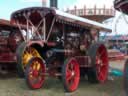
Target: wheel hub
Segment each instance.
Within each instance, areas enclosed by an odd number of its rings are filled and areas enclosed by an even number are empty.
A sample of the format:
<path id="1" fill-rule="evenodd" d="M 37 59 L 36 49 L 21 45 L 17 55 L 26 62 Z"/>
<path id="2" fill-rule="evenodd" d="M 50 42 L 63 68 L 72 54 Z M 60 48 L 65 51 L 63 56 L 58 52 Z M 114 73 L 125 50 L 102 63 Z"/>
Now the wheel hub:
<path id="1" fill-rule="evenodd" d="M 75 72 L 73 70 L 71 73 L 72 78 L 74 75 L 75 77 Z"/>

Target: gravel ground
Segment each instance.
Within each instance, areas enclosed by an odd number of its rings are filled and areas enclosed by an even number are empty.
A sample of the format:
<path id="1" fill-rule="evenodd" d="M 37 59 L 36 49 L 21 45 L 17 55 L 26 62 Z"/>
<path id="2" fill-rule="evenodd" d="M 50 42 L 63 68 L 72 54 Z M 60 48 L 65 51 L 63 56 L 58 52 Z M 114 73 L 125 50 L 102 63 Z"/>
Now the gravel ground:
<path id="1" fill-rule="evenodd" d="M 109 80 L 104 84 L 91 84 L 86 81 L 88 80 L 81 80 L 78 90 L 73 93 L 69 94 L 65 93 L 64 92 L 62 84 L 59 80 L 53 79 L 51 78 L 46 81 L 44 87 L 38 90 L 30 90 L 26 85 L 23 79 L 14 78 L 10 78 L 2 79 L 0 81 L 0 96 L 123 96 L 122 83 L 122 78 L 116 78 L 118 77 L 114 78 L 115 79 L 111 81 Z"/>
<path id="2" fill-rule="evenodd" d="M 57 79 L 53 78 L 48 78 L 45 83 L 43 87 L 44 88 L 42 88 L 38 90 L 30 90 L 27 86 L 24 79 L 21 79 L 14 75 L 14 76 L 5 77 L 1 76 L 0 79 L 0 96 L 123 96 L 123 90 L 122 77 L 111 77 L 114 79 L 109 80 L 104 84 L 90 84 L 86 79 L 82 79 L 79 86 L 78 90 L 72 93 L 68 94 L 69 93 L 64 93 L 64 91 L 63 87 L 62 82 Z M 120 69 L 121 70 L 123 69 L 124 61 L 120 61 L 115 62 L 110 62 L 110 66 L 116 68 Z"/>

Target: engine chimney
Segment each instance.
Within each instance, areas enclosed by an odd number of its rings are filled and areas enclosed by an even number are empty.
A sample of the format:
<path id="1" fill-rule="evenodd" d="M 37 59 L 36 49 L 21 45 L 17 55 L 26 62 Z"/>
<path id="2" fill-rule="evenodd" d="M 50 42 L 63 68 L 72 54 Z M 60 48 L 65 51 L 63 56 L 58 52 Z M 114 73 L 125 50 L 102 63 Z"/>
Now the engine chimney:
<path id="1" fill-rule="evenodd" d="M 53 7 L 58 8 L 58 0 L 50 0 L 50 7 Z"/>
<path id="2" fill-rule="evenodd" d="M 42 7 L 46 7 L 47 3 L 47 0 L 42 0 Z"/>

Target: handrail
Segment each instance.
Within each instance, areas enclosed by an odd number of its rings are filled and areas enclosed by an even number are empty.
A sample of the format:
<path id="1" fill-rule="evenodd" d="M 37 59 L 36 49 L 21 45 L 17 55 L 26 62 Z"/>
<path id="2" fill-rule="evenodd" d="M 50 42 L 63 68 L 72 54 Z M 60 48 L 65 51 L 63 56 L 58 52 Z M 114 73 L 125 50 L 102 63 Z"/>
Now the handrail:
<path id="1" fill-rule="evenodd" d="M 89 9 L 85 8 L 77 9 L 76 6 L 75 8 L 71 10 L 69 9 L 66 10 L 67 13 L 73 14 L 78 16 L 89 15 L 107 15 L 114 16 L 115 14 L 115 10 L 111 8 L 95 8 L 97 7 L 91 8 L 87 8 Z"/>

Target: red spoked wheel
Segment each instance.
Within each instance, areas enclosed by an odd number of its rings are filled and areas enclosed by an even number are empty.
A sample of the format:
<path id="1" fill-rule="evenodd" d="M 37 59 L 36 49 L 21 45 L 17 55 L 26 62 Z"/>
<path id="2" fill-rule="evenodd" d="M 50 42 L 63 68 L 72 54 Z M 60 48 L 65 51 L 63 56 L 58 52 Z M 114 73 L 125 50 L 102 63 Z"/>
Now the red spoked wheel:
<path id="1" fill-rule="evenodd" d="M 76 60 L 76 59 L 73 58 L 71 59 L 66 60 L 66 61 L 63 66 L 62 71 L 62 78 L 64 86 L 66 92 L 71 92 L 75 91 L 78 87 L 80 78 L 80 73 L 79 64 Z"/>
<path id="2" fill-rule="evenodd" d="M 107 79 L 108 75 L 108 60 L 107 53 L 106 49 L 101 46 L 100 46 L 97 51 L 96 56 L 96 65 L 97 77 L 98 81 L 102 83 Z"/>
<path id="3" fill-rule="evenodd" d="M 25 76 L 27 85 L 32 89 L 37 89 L 41 88 L 44 83 L 45 78 L 45 74 L 46 70 L 45 65 L 43 61 L 40 57 L 34 57 L 30 59 L 26 67 L 25 72 Z"/>
<path id="4" fill-rule="evenodd" d="M 91 47 L 89 52 L 92 64 L 92 66 L 93 67 L 89 68 L 88 73 L 88 80 L 93 83 L 100 82 L 98 83 L 103 83 L 107 80 L 108 74 L 108 57 L 107 50 L 103 44 L 94 44 L 94 46 L 92 46 L 92 49 Z"/>

